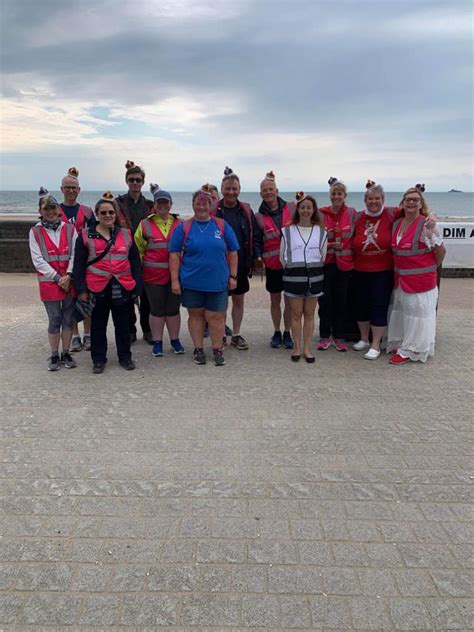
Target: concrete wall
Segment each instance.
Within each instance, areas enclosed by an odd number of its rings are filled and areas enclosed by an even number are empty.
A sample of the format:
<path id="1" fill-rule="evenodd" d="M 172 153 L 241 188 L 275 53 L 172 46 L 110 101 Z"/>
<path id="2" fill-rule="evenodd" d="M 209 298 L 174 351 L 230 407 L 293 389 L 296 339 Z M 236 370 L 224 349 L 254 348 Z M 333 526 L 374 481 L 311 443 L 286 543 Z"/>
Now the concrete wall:
<path id="1" fill-rule="evenodd" d="M 34 272 L 29 252 L 29 241 L 28 236 L 30 228 L 38 221 L 37 216 L 12 215 L 0 217 L 0 272 Z M 474 269 L 448 268 L 442 270 L 442 277 L 474 277 Z"/>

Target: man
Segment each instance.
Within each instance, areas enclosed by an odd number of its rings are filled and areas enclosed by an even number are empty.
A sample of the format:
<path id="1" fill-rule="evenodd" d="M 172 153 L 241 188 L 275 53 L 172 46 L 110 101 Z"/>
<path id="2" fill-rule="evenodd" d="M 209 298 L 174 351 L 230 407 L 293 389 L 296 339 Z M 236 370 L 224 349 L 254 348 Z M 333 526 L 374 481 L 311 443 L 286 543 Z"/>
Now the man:
<path id="1" fill-rule="evenodd" d="M 116 198 L 128 228 L 132 230 L 132 235 L 134 235 L 141 220 L 145 218 L 151 213 L 153 213 L 153 202 L 142 195 L 141 191 L 145 181 L 145 174 L 144 170 L 132 161 L 127 161 L 125 179 L 128 189 L 127 193 Z M 149 322 L 150 306 L 145 292 L 143 291 L 139 301 L 140 323 L 143 333 L 143 339 L 151 345 L 153 344 L 153 337 L 150 328 Z M 134 305 L 132 302 L 130 312 L 130 321 L 131 343 L 137 341 L 136 315 Z"/>
<path id="2" fill-rule="evenodd" d="M 244 311 L 244 296 L 250 290 L 248 278 L 251 274 L 253 258 L 253 235 L 255 228 L 255 219 L 252 209 L 248 204 L 241 202 L 238 198 L 241 189 L 239 177 L 230 168 L 226 167 L 221 186 L 221 192 L 223 197 L 219 202 L 215 215 L 224 219 L 233 229 L 239 243 L 237 279 L 237 285 L 235 289 L 229 292 L 232 298 L 232 328 L 231 345 L 240 350 L 247 350 L 250 346 L 240 334 Z"/>
<path id="3" fill-rule="evenodd" d="M 260 192 L 262 199 L 262 203 L 255 217 L 257 228 L 254 235 L 254 256 L 265 265 L 266 283 L 266 289 L 270 294 L 270 308 L 274 329 L 274 333 L 270 341 L 270 347 L 275 348 L 285 347 L 287 349 L 293 349 L 294 345 L 290 332 L 291 319 L 289 301 L 284 296 L 284 309 L 283 314 L 284 330 L 282 336 L 281 327 L 282 312 L 281 307 L 281 297 L 283 289 L 283 270 L 280 259 L 281 228 L 290 223 L 294 208 L 286 203 L 278 194 L 274 173 L 270 170 L 260 184 Z"/>
<path id="4" fill-rule="evenodd" d="M 60 189 L 63 195 L 64 201 L 60 204 L 61 218 L 64 222 L 74 224 L 78 234 L 85 227 L 93 215 L 92 209 L 77 202 L 77 199 L 81 190 L 79 182 L 79 172 L 77 168 L 70 167 L 66 176 L 62 180 Z M 70 347 L 70 352 L 79 352 L 83 349 L 90 352 L 90 332 L 91 320 L 89 318 L 84 320 L 84 332 L 82 341 L 80 336 L 77 322 L 73 320 L 72 329 L 72 337 Z"/>

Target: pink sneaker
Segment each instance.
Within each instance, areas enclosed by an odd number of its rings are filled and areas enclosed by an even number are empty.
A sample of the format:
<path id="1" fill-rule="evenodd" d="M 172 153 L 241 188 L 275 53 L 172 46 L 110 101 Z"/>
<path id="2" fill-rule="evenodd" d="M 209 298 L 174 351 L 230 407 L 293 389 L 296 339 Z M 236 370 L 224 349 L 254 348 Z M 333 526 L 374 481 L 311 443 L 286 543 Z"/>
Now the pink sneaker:
<path id="1" fill-rule="evenodd" d="M 316 348 L 318 349 L 316 350 L 327 350 L 332 344 L 332 338 L 321 338 L 318 343 Z"/>
<path id="2" fill-rule="evenodd" d="M 337 351 L 341 352 L 345 352 L 348 351 L 348 346 L 346 342 L 342 339 L 334 339 L 333 343 Z"/>

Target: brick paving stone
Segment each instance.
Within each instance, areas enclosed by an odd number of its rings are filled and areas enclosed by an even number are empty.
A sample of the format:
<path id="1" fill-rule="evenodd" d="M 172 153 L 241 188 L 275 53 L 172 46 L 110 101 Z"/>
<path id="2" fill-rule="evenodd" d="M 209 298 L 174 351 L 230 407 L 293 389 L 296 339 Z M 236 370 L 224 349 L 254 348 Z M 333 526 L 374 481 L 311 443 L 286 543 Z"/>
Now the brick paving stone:
<path id="1" fill-rule="evenodd" d="M 318 356 L 315 366 L 290 366 L 285 350 L 272 350 L 261 332 L 269 329 L 268 297 L 259 278 L 252 280 L 243 327 L 251 348 L 245 355 L 229 347 L 223 371 L 193 365 L 189 353 L 179 359 L 166 354 L 159 367 L 141 340 L 132 348 L 138 369 L 126 378 L 111 352 L 100 398 L 93 396 L 99 381 L 91 374 L 89 354 L 77 353 L 78 370 L 51 375 L 43 366 L 47 351 L 44 315 L 33 276 L 0 275 L 2 308 L 0 361 L 2 442 L 0 458 L 0 627 L 21 632 L 101 630 L 191 632 L 323 630 L 327 631 L 474 630 L 473 600 L 472 413 L 467 396 L 472 386 L 471 331 L 474 317 L 469 301 L 472 281 L 442 279 L 436 356 L 423 366 L 391 367 L 384 355 L 375 364 L 365 363 L 357 353 L 338 354 L 332 349 Z M 69 403 L 66 415 L 63 392 L 89 394 Z M 323 376 L 338 375 L 337 386 Z M 190 347 L 189 336 L 183 327 L 184 344 Z M 421 373 L 428 390 L 419 389 Z M 158 387 L 160 399 L 149 397 Z"/>

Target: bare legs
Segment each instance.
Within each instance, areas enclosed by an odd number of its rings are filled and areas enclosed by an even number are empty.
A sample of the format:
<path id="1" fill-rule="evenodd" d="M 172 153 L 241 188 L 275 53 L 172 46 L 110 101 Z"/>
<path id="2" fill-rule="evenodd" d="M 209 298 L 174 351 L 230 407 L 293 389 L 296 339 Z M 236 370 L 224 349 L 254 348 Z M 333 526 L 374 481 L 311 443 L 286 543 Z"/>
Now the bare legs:
<path id="1" fill-rule="evenodd" d="M 294 343 L 294 351 L 292 355 L 301 355 L 301 341 L 303 336 L 303 352 L 306 357 L 314 357 L 312 351 L 312 340 L 314 332 L 314 316 L 318 298 L 308 297 L 302 298 L 290 298 L 291 314 L 291 327 Z"/>
<path id="2" fill-rule="evenodd" d="M 245 294 L 241 294 L 237 295 L 232 295 L 232 311 L 231 311 L 233 327 L 233 336 L 240 335 L 240 328 L 242 323 L 244 311 L 244 302 Z"/>
<path id="3" fill-rule="evenodd" d="M 151 315 L 150 313 L 149 320 L 150 327 L 154 341 L 162 341 L 165 323 L 169 333 L 170 340 L 174 340 L 179 338 L 179 334 L 181 322 L 180 314 L 173 316 L 159 317 Z"/>
<path id="4" fill-rule="evenodd" d="M 188 324 L 189 332 L 193 341 L 194 347 L 198 349 L 203 347 L 203 342 L 205 322 L 208 323 L 211 340 L 213 349 L 220 349 L 222 346 L 222 341 L 224 334 L 225 312 L 217 312 L 206 310 L 203 308 L 194 309 L 188 308 L 188 315 L 189 313 Z"/>
<path id="5" fill-rule="evenodd" d="M 280 330 L 282 314 L 281 307 L 281 291 L 276 293 L 270 293 L 270 297 L 271 305 L 270 307 L 272 320 L 275 332 Z M 285 332 L 290 330 L 291 322 L 291 311 L 288 297 L 284 296 L 284 309 L 283 314 L 284 328 Z"/>

